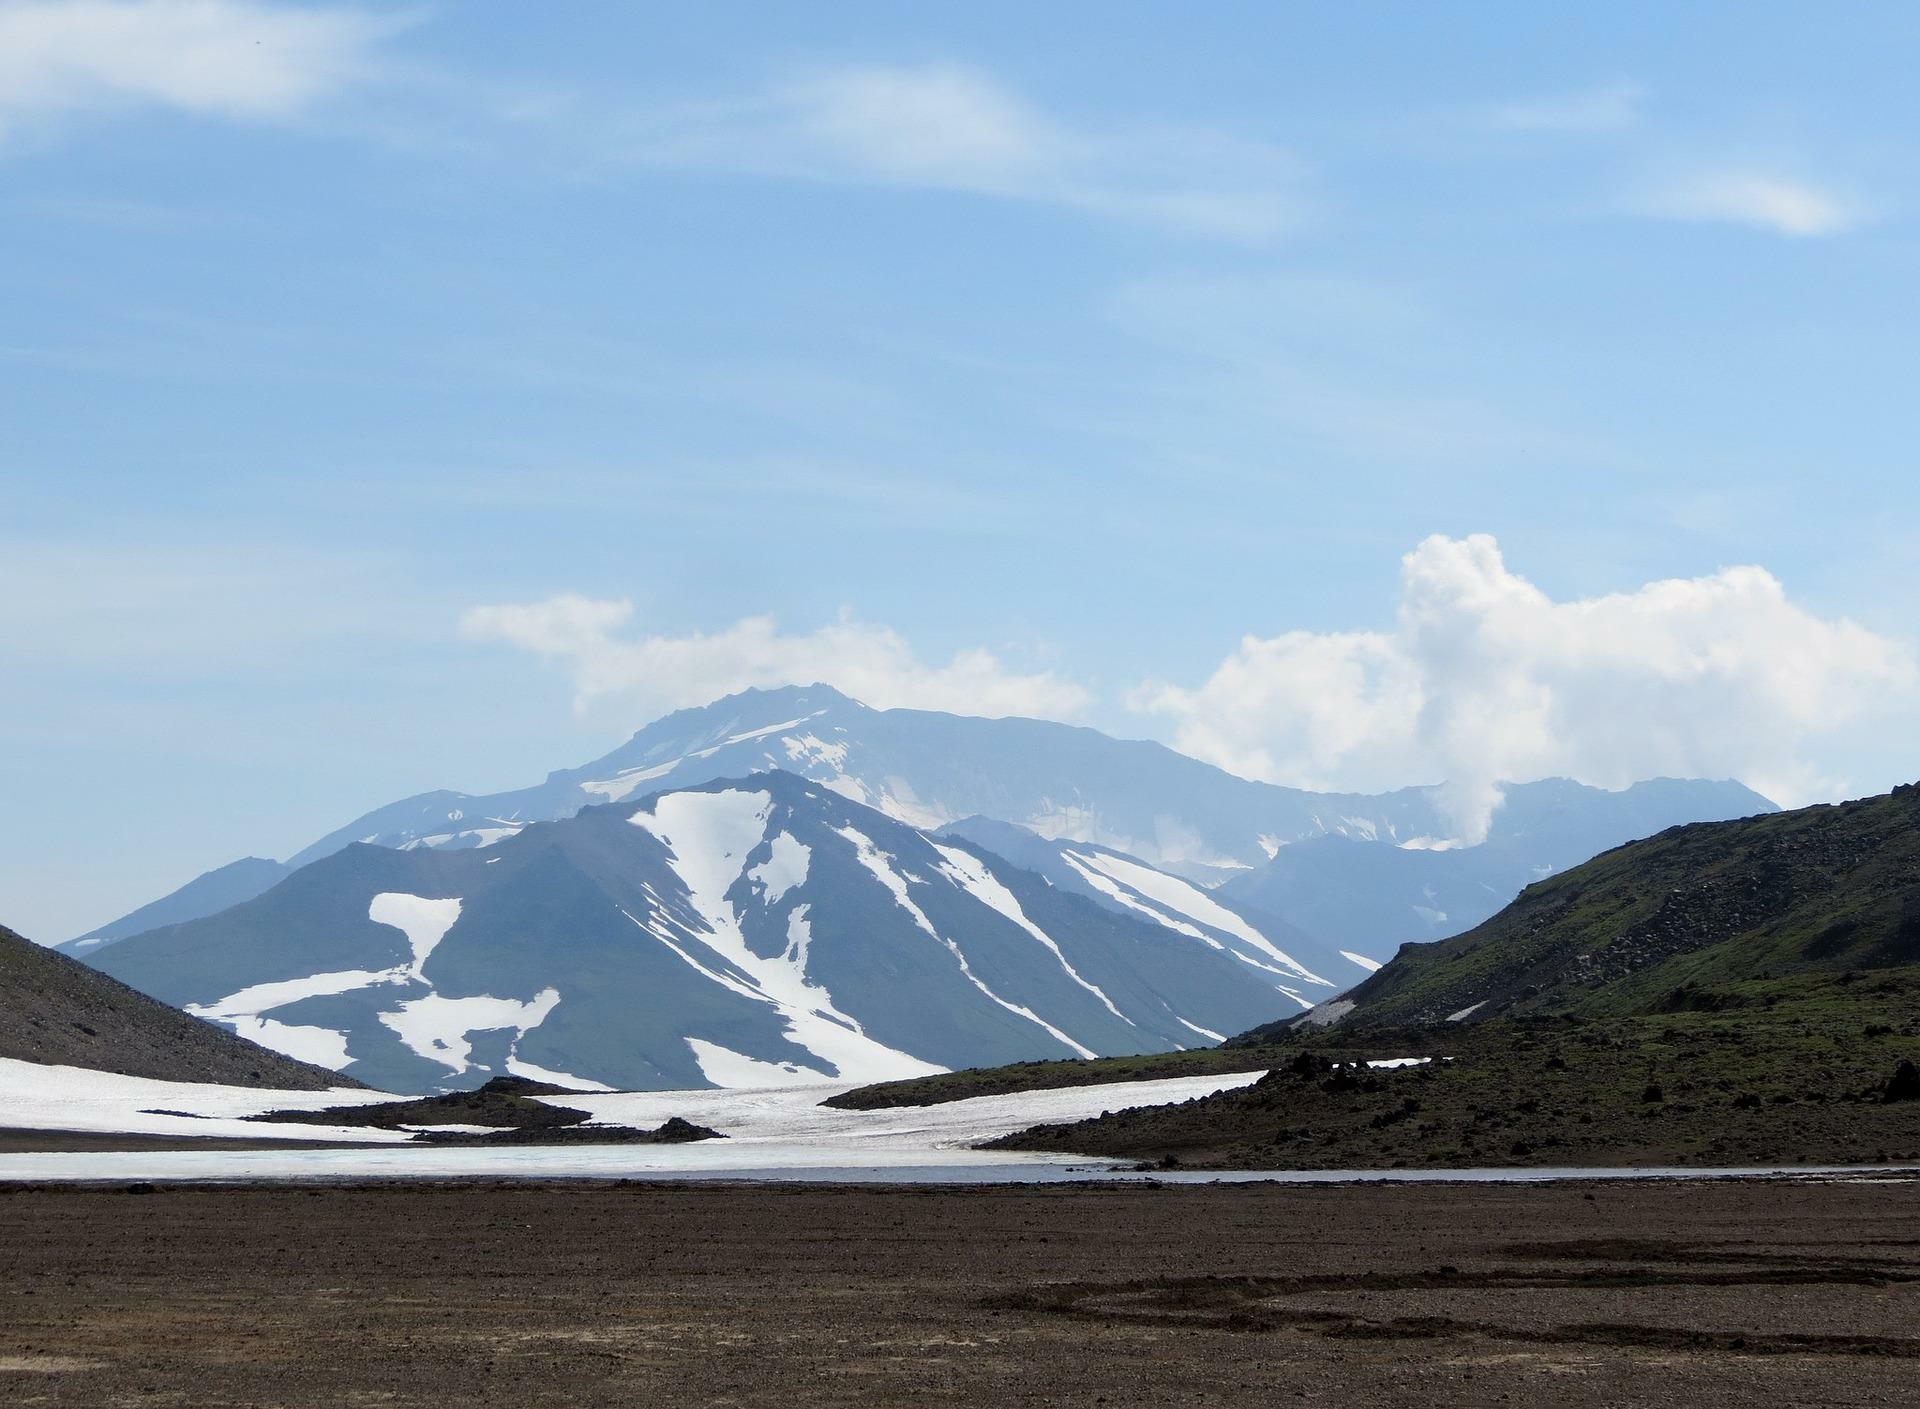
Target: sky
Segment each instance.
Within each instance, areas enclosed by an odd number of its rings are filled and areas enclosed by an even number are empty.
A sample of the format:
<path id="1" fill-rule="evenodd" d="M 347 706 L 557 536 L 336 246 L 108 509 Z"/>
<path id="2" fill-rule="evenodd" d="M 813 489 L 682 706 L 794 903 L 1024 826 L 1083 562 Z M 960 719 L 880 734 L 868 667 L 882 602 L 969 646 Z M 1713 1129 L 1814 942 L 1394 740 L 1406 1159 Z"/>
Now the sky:
<path id="1" fill-rule="evenodd" d="M 660 713 L 747 686 L 824 679 L 872 703 L 1052 717 L 1166 742 L 1238 772 L 1292 785 L 1373 788 L 1449 780 L 1463 837 L 1484 826 L 1502 780 L 1561 774 L 1612 787 L 1658 773 L 1740 778 L 1786 804 L 1863 794 L 1920 776 L 1920 477 L 1915 476 L 1920 122 L 1910 96 L 1920 10 L 1901 4 L 1371 4 L 572 5 L 271 3 L 267 0 L 0 0 L 0 921 L 49 942 L 83 931 L 241 854 L 284 856 L 370 807 L 428 788 L 504 789 L 596 756 Z"/>

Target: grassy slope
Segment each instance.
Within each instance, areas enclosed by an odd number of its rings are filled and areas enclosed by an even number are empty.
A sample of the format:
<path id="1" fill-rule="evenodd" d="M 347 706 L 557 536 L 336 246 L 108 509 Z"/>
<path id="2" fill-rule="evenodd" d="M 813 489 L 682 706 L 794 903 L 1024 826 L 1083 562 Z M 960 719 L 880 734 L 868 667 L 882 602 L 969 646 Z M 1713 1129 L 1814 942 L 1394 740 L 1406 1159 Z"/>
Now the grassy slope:
<path id="1" fill-rule="evenodd" d="M 1920 787 L 1909 786 L 1882 797 L 1737 821 L 1684 827 L 1620 848 L 1530 888 L 1497 916 L 1457 938 L 1405 947 L 1391 964 L 1346 995 L 1357 1005 L 1347 1024 L 1432 1024 L 1478 1003 L 1475 1019 L 1548 1014 L 1615 1016 L 1718 1003 L 1741 981 L 1895 967 L 1920 961 Z M 1254 1043 L 1276 1037 L 1278 1025 L 1246 1035 Z"/>
<path id="2" fill-rule="evenodd" d="M 146 996 L 74 960 L 38 946 L 0 926 L 0 1058 L 85 1067 L 147 1078 L 283 1089 L 319 1090 L 360 1084 L 338 1074 L 289 1059 Z"/>

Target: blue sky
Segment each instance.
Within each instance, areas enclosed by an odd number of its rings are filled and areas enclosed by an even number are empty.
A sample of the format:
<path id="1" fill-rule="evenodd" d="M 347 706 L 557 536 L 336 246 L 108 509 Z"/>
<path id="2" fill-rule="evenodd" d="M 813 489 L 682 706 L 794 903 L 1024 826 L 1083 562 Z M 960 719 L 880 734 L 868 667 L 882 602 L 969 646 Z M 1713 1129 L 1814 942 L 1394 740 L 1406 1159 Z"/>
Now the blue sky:
<path id="1" fill-rule="evenodd" d="M 1243 772 L 1314 786 L 1466 779 L 1465 833 L 1499 778 L 1561 771 L 1611 786 L 1658 770 L 1740 776 L 1791 802 L 1872 790 L 1917 775 L 1914 342 L 1920 337 L 1912 7 L 1755 5 L 573 5 L 559 24 L 535 6 L 0 2 L 0 654 L 1 920 L 48 940 L 79 931 L 241 853 L 284 855 L 365 808 L 423 788 L 515 786 L 599 753 L 656 713 L 741 685 L 822 675 L 878 702 L 1049 714 L 1172 742 Z"/>

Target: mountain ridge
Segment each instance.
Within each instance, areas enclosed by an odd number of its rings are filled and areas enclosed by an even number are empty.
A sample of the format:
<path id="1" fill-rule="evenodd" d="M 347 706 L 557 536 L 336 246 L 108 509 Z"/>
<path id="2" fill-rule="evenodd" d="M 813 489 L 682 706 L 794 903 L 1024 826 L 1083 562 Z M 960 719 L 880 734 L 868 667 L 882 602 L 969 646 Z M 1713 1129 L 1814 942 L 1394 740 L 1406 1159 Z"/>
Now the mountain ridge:
<path id="1" fill-rule="evenodd" d="M 962 839 L 931 836 L 800 776 L 775 771 L 583 809 L 572 818 L 531 825 L 485 848 L 397 850 L 358 842 L 302 868 L 262 895 L 222 913 L 132 937 L 98 951 L 91 961 L 148 993 L 390 1090 L 428 1090 L 512 1074 L 569 1085 L 667 1088 L 902 1076 L 999 1060 L 1157 1050 L 1215 1042 L 1285 1000 L 1304 1009 L 1334 986 L 1252 929 L 1209 933 L 1109 911 Z"/>
<path id="2" fill-rule="evenodd" d="M 1155 743 L 1112 739 L 1092 729 L 1027 719 L 981 719 L 929 711 L 872 709 L 826 686 L 748 691 L 664 716 L 589 765 L 552 771 L 534 787 L 477 795 L 435 789 L 369 812 L 304 848 L 274 872 L 256 870 L 252 895 L 221 890 L 236 868 L 222 868 L 63 947 L 70 953 L 90 953 L 147 927 L 142 918 L 197 919 L 258 893 L 283 875 L 357 840 L 398 848 L 487 846 L 533 822 L 570 816 L 584 807 L 771 769 L 793 771 L 924 830 L 984 814 L 1053 840 L 1098 845 L 1206 885 L 1240 883 L 1239 899 L 1316 937 L 1324 948 L 1386 958 L 1401 940 L 1433 937 L 1422 910 L 1451 917 L 1462 905 L 1427 906 L 1407 874 L 1423 864 L 1366 852 L 1367 874 L 1342 896 L 1314 896 L 1294 910 L 1259 892 L 1261 885 L 1284 892 L 1270 877 L 1300 869 L 1314 851 L 1289 855 L 1295 847 L 1332 834 L 1380 843 L 1383 853 L 1443 828 L 1433 788 L 1408 788 L 1381 795 L 1317 794 L 1244 779 Z M 1771 804 L 1737 784 L 1680 783 L 1663 820 L 1688 820 L 1733 809 L 1766 810 Z M 1498 838 L 1531 799 L 1574 790 L 1582 807 L 1608 814 L 1654 785 L 1640 784 L 1619 794 L 1550 781 L 1512 786 L 1494 827 Z M 1399 899 L 1350 942 L 1336 944 L 1329 912 L 1344 932 L 1362 912 L 1352 908 L 1368 889 L 1389 891 Z M 1528 854 L 1516 879 L 1501 868 L 1487 914 L 1525 881 L 1540 855 Z M 1474 871 L 1486 856 L 1439 863 L 1445 871 Z M 1740 801 L 1720 803 L 1714 790 L 1737 789 Z M 1602 841 L 1625 839 L 1617 826 Z"/>

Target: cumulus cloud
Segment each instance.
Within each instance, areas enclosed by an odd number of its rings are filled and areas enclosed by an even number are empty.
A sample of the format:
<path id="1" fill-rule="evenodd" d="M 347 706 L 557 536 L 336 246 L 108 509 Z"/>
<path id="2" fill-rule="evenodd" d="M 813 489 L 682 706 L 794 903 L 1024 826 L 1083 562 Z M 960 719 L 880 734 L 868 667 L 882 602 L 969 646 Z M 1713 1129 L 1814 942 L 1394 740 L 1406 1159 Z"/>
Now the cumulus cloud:
<path id="1" fill-rule="evenodd" d="M 971 69 L 935 65 L 843 67 L 825 70 L 735 100 L 683 105 L 642 114 L 630 137 L 629 156 L 646 164 L 773 175 L 796 179 L 916 187 L 1043 203 L 1230 239 L 1263 240 L 1295 226 L 1302 213 L 1301 164 L 1275 145 L 1206 129 L 1132 124 L 1118 127 L 1064 121 Z"/>
<path id="2" fill-rule="evenodd" d="M 1799 238 L 1839 235 L 1858 226 L 1865 218 L 1863 210 L 1836 195 L 1804 181 L 1756 172 L 1706 172 L 1655 188 L 1635 205 L 1644 215 L 1683 221 L 1734 223 Z"/>
<path id="3" fill-rule="evenodd" d="M 569 671 L 579 708 L 613 697 L 652 713 L 701 704 L 742 689 L 825 682 L 875 707 L 918 707 L 979 715 L 1072 718 L 1085 711 L 1090 699 L 1084 688 L 1051 672 L 1011 672 L 993 653 L 978 648 L 959 652 L 943 665 L 928 665 L 892 629 L 847 618 L 804 635 L 783 633 L 771 617 L 748 617 L 719 632 L 673 636 L 624 634 L 633 613 L 632 603 L 564 595 L 533 603 L 475 607 L 462 617 L 461 633 L 472 640 L 505 642 L 541 655 Z"/>
<path id="4" fill-rule="evenodd" d="M 0 4 L 0 130 L 23 119 L 92 109 L 149 105 L 238 119 L 278 118 L 292 114 L 368 73 L 377 43 L 396 28 L 396 22 L 346 8 L 272 6 L 253 0 L 23 0 Z"/>
<path id="5" fill-rule="evenodd" d="M 1243 775 L 1300 786 L 1379 790 L 1422 778 L 1448 780 L 1448 804 L 1462 838 L 1483 838 L 1504 782 L 1565 775 L 1608 788 L 1655 776 L 1736 777 L 1788 805 L 1843 786 L 1808 759 L 1807 746 L 1876 715 L 1912 710 L 1920 700 L 1920 671 L 1909 648 L 1842 619 L 1823 619 L 1792 603 L 1778 580 L 1760 567 L 1733 567 L 1705 577 L 1653 582 L 1635 591 L 1559 603 L 1507 567 L 1493 537 L 1428 538 L 1403 559 L 1400 607 L 1392 631 L 1249 636 L 1197 689 L 1155 682 L 1133 692 L 1132 707 L 1173 719 L 1178 747 Z"/>

